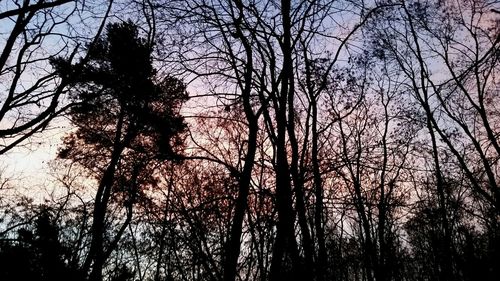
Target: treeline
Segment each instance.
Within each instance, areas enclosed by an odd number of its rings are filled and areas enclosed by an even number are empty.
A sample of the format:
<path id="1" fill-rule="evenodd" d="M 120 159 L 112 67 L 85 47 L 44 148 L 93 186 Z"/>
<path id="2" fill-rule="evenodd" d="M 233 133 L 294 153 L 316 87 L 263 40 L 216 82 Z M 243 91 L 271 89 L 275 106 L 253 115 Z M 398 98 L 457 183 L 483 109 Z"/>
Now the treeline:
<path id="1" fill-rule="evenodd" d="M 416 280 L 498 280 L 500 273 L 500 141 L 500 97 L 499 86 L 500 2 L 485 0 L 452 1 L 264 0 L 241 1 L 195 0 L 99 2 L 46 0 L 17 2 L 0 3 L 0 88 L 0 158 L 34 143 L 34 137 L 45 136 L 61 123 L 69 122 L 71 130 L 64 136 L 52 165 L 53 171 L 48 195 L 42 195 L 36 186 L 28 196 L 15 193 L 21 186 L 5 172 L 0 173 L 0 280 L 225 280 L 365 280 L 369 281 Z"/>

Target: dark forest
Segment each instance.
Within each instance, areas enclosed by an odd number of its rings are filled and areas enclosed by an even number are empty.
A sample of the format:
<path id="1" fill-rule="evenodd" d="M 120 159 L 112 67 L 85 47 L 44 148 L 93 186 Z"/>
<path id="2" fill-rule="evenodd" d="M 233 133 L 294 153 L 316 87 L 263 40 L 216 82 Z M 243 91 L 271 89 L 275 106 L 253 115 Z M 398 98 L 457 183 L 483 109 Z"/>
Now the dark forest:
<path id="1" fill-rule="evenodd" d="M 115 281 L 268 281 L 292 280 L 330 281 L 499 281 L 500 273 L 500 0 L 157 0 L 0 0 L 0 281 L 34 280 Z M 51 154 L 50 161 L 37 160 L 35 153 Z M 14 171 L 20 164 L 28 167 L 21 175 Z M 28 172 L 36 165 L 43 167 L 43 172 Z"/>

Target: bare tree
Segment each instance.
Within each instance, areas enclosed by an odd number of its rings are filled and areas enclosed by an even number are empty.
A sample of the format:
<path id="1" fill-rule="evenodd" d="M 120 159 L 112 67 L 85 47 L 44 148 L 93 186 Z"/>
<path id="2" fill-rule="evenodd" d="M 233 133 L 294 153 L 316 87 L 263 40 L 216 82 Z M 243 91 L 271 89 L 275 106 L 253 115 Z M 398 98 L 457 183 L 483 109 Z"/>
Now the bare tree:
<path id="1" fill-rule="evenodd" d="M 458 278 L 451 253 L 453 248 L 452 229 L 448 211 L 451 208 L 447 199 L 453 191 L 448 190 L 449 184 L 441 167 L 448 159 L 448 155 L 452 155 L 456 164 L 467 177 L 474 192 L 495 210 L 498 211 L 498 198 L 499 194 L 497 168 L 498 151 L 497 138 L 498 130 L 494 125 L 498 109 L 493 105 L 495 98 L 493 93 L 497 83 L 495 76 L 498 69 L 498 56 L 495 54 L 499 44 L 498 29 L 493 8 L 498 3 L 485 1 L 470 1 L 462 3 L 451 1 L 431 1 L 423 3 L 410 1 L 401 3 L 378 20 L 379 28 L 375 28 L 374 37 L 377 48 L 376 55 L 382 60 L 390 63 L 404 74 L 408 82 L 404 84 L 415 101 L 420 105 L 422 117 L 426 125 L 432 146 L 432 155 L 440 213 L 440 220 L 445 238 L 443 242 L 440 276 L 441 281 Z"/>
<path id="2" fill-rule="evenodd" d="M 92 41 L 92 34 L 89 39 L 84 37 L 83 30 L 78 30 L 77 24 L 86 13 L 90 13 L 92 8 L 80 2 L 64 0 L 48 1 L 8 1 L 2 4 L 3 10 L 0 14 L 0 22 L 2 26 L 2 40 L 0 58 L 0 82 L 2 86 L 0 117 L 1 126 L 0 133 L 1 142 L 0 147 L 1 155 L 22 143 L 36 133 L 41 131 L 47 127 L 49 122 L 65 110 L 67 104 L 61 102 L 68 81 L 59 78 L 50 64 L 51 57 L 64 56 L 71 60 L 77 56 L 85 56 L 80 53 L 79 45 Z M 97 27 L 97 36 L 101 29 Z M 106 18 L 109 8 L 103 17 Z M 97 26 L 100 20 L 96 19 Z"/>

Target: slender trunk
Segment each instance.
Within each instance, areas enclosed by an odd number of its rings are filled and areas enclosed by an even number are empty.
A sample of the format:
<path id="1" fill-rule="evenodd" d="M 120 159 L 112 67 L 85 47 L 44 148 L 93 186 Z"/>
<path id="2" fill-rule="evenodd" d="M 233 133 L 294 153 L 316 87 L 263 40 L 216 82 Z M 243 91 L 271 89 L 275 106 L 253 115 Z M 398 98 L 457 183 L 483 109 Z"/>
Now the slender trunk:
<path id="1" fill-rule="evenodd" d="M 326 277 L 327 253 L 326 254 L 325 236 L 323 224 L 323 186 L 320 171 L 318 155 L 319 151 L 318 144 L 319 135 L 317 125 L 317 104 L 314 96 L 311 100 L 312 112 L 312 146 L 311 150 L 314 182 L 315 202 L 315 215 L 314 220 L 317 239 L 318 247 L 318 258 L 316 264 L 316 275 L 318 281 L 323 281 Z"/>
<path id="2" fill-rule="evenodd" d="M 279 94 L 278 107 L 276 111 L 277 138 L 276 143 L 276 199 L 278 214 L 278 220 L 276 240 L 274 245 L 271 265 L 270 280 L 274 281 L 287 279 L 290 280 L 302 280 L 302 269 L 295 236 L 294 225 L 294 218 L 292 194 L 290 178 L 290 168 L 288 162 L 288 157 L 286 140 L 287 124 L 287 112 L 293 116 L 293 65 L 291 39 L 291 19 L 290 15 L 291 5 L 291 0 L 281 0 L 281 12 L 283 28 L 283 38 L 280 44 L 283 55 L 283 64 L 281 72 L 281 88 Z"/>
<path id="3" fill-rule="evenodd" d="M 240 240 L 241 238 L 243 221 L 248 202 L 248 197 L 251 177 L 256 149 L 257 129 L 258 131 L 257 122 L 254 120 L 249 128 L 248 149 L 243 171 L 240 175 L 238 196 L 236 200 L 235 208 L 230 235 L 226 248 L 226 259 L 224 267 L 224 281 L 231 281 L 235 280 L 237 272 L 237 261 L 239 256 L 241 243 Z"/>
<path id="4" fill-rule="evenodd" d="M 408 17 L 412 38 L 415 44 L 415 49 L 420 71 L 420 87 L 417 84 L 416 78 L 412 79 L 413 87 L 419 101 L 424 108 L 426 116 L 426 125 L 430 135 L 432 144 L 432 150 L 434 165 L 436 180 L 436 187 L 438 195 L 439 213 L 444 234 L 442 246 L 438 250 L 438 256 L 441 267 L 439 279 L 442 280 L 455 280 L 453 269 L 452 245 L 451 232 L 447 216 L 445 183 L 442 173 L 439 160 L 439 154 L 436 137 L 434 132 L 435 122 L 430 103 L 429 95 L 427 91 L 427 86 L 426 79 L 429 80 L 416 31 L 414 27 L 413 19 L 408 9 L 404 6 L 405 12 Z M 420 96 L 419 87 L 421 90 L 423 96 Z"/>
<path id="5" fill-rule="evenodd" d="M 223 277 L 225 281 L 234 281 L 237 274 L 237 264 L 240 251 L 240 241 L 242 232 L 243 222 L 248 203 L 248 197 L 257 146 L 258 120 L 258 116 L 254 112 L 252 108 L 251 101 L 253 58 L 252 46 L 243 33 L 240 25 L 243 15 L 243 3 L 238 0 L 234 2 L 239 11 L 239 17 L 235 20 L 236 34 L 243 44 L 246 54 L 245 70 L 244 75 L 244 82 L 242 86 L 242 93 L 243 107 L 248 126 L 247 152 L 245 157 L 245 161 L 242 172 L 240 173 L 238 182 L 239 186 L 238 194 L 235 205 L 234 215 L 232 219 L 232 223 L 229 238 L 225 246 L 224 276 Z"/>
<path id="6" fill-rule="evenodd" d="M 294 184 L 296 205 L 296 209 L 298 221 L 302 236 L 302 245 L 304 252 L 304 275 L 312 278 L 314 275 L 313 269 L 314 267 L 314 247 L 310 232 L 309 231 L 309 226 L 307 220 L 306 208 L 304 203 L 305 197 L 303 188 L 304 186 L 302 176 L 292 173 L 294 180 Z"/>
<path id="7" fill-rule="evenodd" d="M 390 120 L 388 108 L 389 104 L 389 100 L 385 100 L 383 95 L 382 100 L 384 107 L 384 130 L 382 138 L 383 160 L 381 169 L 380 184 L 379 188 L 380 190 L 380 195 L 378 205 L 378 224 L 377 228 L 378 232 L 379 254 L 378 263 L 376 269 L 376 277 L 377 281 L 391 280 L 390 271 L 395 269 L 387 267 L 387 262 L 386 239 L 386 235 L 385 231 L 387 222 L 387 212 L 388 198 L 386 198 L 386 177 L 388 161 L 388 153 L 387 140 Z"/>
<path id="8" fill-rule="evenodd" d="M 427 123 L 428 128 L 431 138 L 435 173 L 436 179 L 436 188 L 438 196 L 438 207 L 442 229 L 444 233 L 443 242 L 441 245 L 441 249 L 437 249 L 440 264 L 441 262 L 440 280 L 455 280 L 454 276 L 452 263 L 453 259 L 452 254 L 452 243 L 451 232 L 447 215 L 446 193 L 445 186 L 445 182 L 443 178 L 439 160 L 436 138 L 430 120 L 428 120 Z M 431 114 L 429 111 L 427 114 Z"/>
<path id="9" fill-rule="evenodd" d="M 167 231 L 167 223 L 169 222 L 170 202 L 170 196 L 173 185 L 174 166 L 171 163 L 170 176 L 170 181 L 168 187 L 166 196 L 166 200 L 164 212 L 164 217 L 162 223 L 162 228 L 160 236 L 160 241 L 159 245 L 157 261 L 154 280 L 156 281 L 160 281 L 160 273 L 162 262 L 163 257 L 163 253 L 165 249 L 165 245 L 166 243 L 165 238 Z"/>
<path id="10" fill-rule="evenodd" d="M 103 240 L 105 229 L 105 216 L 111 193 L 112 186 L 114 181 L 115 170 L 124 147 L 121 139 L 122 135 L 122 130 L 124 119 L 124 114 L 122 112 L 117 123 L 117 129 L 115 136 L 114 144 L 110 162 L 104 172 L 99 184 L 96 195 L 94 205 L 94 211 L 93 216 L 91 245 L 86 259 L 83 266 L 83 272 L 88 273 L 88 272 L 92 264 L 92 269 L 88 280 L 95 281 L 102 281 L 102 270 L 105 262 L 104 255 L 104 245 Z"/>

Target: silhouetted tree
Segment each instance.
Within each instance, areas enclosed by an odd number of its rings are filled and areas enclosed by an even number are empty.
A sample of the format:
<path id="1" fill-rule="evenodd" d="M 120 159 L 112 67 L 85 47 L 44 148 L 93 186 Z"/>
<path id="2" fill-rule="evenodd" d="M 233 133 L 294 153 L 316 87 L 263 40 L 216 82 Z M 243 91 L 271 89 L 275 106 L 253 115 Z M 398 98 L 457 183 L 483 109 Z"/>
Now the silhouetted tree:
<path id="1" fill-rule="evenodd" d="M 68 264 L 68 256 L 71 251 L 67 246 L 62 244 L 59 238 L 59 227 L 53 217 L 52 211 L 47 207 L 42 207 L 41 212 L 31 224 L 17 230 L 17 236 L 13 239 L 2 239 L 0 243 L 0 278 L 7 281 L 20 280 L 40 280 L 45 281 L 68 280 L 83 280 L 83 275 L 75 268 Z"/>
<path id="2" fill-rule="evenodd" d="M 79 47 L 83 42 L 89 42 L 99 36 L 109 13 L 110 4 L 102 17 L 102 21 L 95 21 L 96 28 L 85 37 L 77 35 L 72 29 L 81 23 L 82 17 L 88 10 L 92 9 L 91 5 L 80 4 L 80 1 L 58 0 L 51 1 L 41 0 L 39 1 L 5 1 L 0 9 L 0 23 L 2 30 L 0 37 L 0 133 L 0 155 L 1 155 L 22 144 L 33 135 L 46 129 L 51 121 L 65 111 L 67 105 L 63 101 L 66 87 L 69 82 L 64 79 L 58 79 L 55 69 L 49 66 L 49 59 L 55 56 L 65 56 L 70 62 L 81 51 Z M 86 32 L 82 23 L 78 32 Z M 84 53 L 79 54 L 85 58 Z"/>
<path id="3" fill-rule="evenodd" d="M 106 36 L 89 46 L 88 63 L 76 74 L 74 65 L 62 59 L 57 59 L 52 62 L 57 68 L 61 77 L 70 81 L 71 98 L 75 104 L 70 113 L 72 123 L 76 126 L 77 130 L 64 139 L 64 146 L 59 152 L 59 157 L 77 162 L 93 176 L 98 182 L 94 206 L 91 243 L 87 257 L 83 265 L 83 271 L 91 270 L 90 280 L 102 280 L 102 269 L 107 259 L 116 247 L 132 217 L 133 206 L 140 196 L 141 187 L 155 183 L 152 162 L 176 158 L 182 144 L 182 133 L 185 127 L 183 120 L 178 114 L 180 104 L 188 98 L 184 84 L 175 78 L 169 77 L 157 80 L 151 57 L 153 42 L 148 42 L 139 36 L 137 27 L 129 22 L 108 25 Z M 106 231 L 108 206 L 117 199 L 125 209 L 125 220 L 115 231 L 114 237 L 107 239 Z"/>
<path id="4" fill-rule="evenodd" d="M 417 121 L 425 125 L 428 141 L 431 145 L 431 154 L 422 160 L 432 159 L 432 171 L 435 181 L 436 203 L 433 215 L 440 215 L 433 221 L 441 224 L 440 243 L 440 258 L 436 260 L 440 280 L 460 280 L 453 253 L 455 232 L 450 215 L 454 202 L 450 199 L 458 186 L 448 183 L 446 175 L 452 171 L 452 167 L 460 170 L 468 182 L 467 186 L 474 200 L 478 199 L 479 205 L 489 205 L 488 209 L 498 213 L 486 225 L 498 225 L 498 216 L 500 208 L 500 189 L 498 183 L 498 158 L 500 154 L 500 145 L 498 141 L 498 109 L 494 104 L 498 102 L 497 88 L 498 84 L 497 78 L 500 40 L 498 33 L 498 21 L 492 8 L 499 3 L 488 1 L 475 0 L 466 2 L 444 1 L 396 1 L 393 7 L 380 14 L 370 30 L 375 56 L 389 68 L 404 75 L 406 82 L 402 83 L 402 90 L 416 103 Z M 500 239 L 497 235 L 496 227 L 486 227 L 493 231 L 491 237 L 491 247 L 498 247 Z M 498 266 L 491 264 L 489 279 L 493 280 L 498 273 Z M 498 260 L 500 248 L 491 249 L 492 260 Z M 477 205 L 469 209 L 472 213 L 477 212 Z M 468 207 L 462 202 L 461 208 Z"/>

